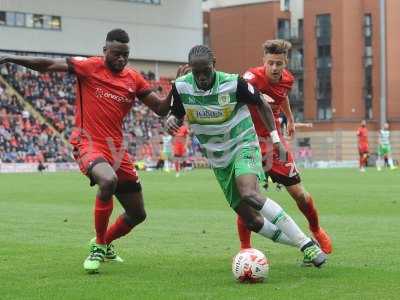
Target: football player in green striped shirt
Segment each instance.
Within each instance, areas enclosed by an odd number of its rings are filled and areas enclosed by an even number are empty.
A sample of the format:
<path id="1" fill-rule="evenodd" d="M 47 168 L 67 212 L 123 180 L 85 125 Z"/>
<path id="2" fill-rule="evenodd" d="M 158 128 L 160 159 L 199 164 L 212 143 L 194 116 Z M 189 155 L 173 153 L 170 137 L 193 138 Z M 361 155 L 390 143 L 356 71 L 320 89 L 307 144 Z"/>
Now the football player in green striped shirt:
<path id="1" fill-rule="evenodd" d="M 290 216 L 273 200 L 262 195 L 259 188 L 259 182 L 264 179 L 259 143 L 247 105 L 255 105 L 258 109 L 263 122 L 271 134 L 273 147 L 278 148 L 282 156 L 286 155 L 275 127 L 275 123 L 270 106 L 256 89 L 236 74 L 229 74 L 214 70 L 215 60 L 213 53 L 208 47 L 200 45 L 192 48 L 189 54 L 189 64 L 191 72 L 177 79 L 172 88 L 173 97 L 172 114 L 167 123 L 167 127 L 173 132 L 177 130 L 182 123 L 185 116 L 199 141 L 230 206 L 245 222 L 248 229 L 275 241 L 297 247 L 304 253 L 304 263 L 319 267 L 326 262 L 326 256 L 316 244 L 308 237 L 302 231 Z"/>
<path id="2" fill-rule="evenodd" d="M 380 130 L 379 137 L 378 159 L 376 163 L 378 172 L 379 171 L 381 171 L 383 165 L 387 165 L 392 170 L 397 169 L 394 165 L 393 160 L 391 154 L 390 133 L 389 128 L 389 124 L 385 123 L 383 128 Z"/>

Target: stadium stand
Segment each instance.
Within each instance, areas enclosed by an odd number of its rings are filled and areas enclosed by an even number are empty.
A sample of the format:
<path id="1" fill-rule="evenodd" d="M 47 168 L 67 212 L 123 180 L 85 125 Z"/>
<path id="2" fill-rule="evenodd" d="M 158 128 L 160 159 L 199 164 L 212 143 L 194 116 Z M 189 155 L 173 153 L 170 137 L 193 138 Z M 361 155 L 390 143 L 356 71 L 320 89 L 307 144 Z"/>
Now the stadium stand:
<path id="1" fill-rule="evenodd" d="M 72 160 L 70 150 L 66 141 L 69 137 L 74 125 L 75 76 L 71 74 L 53 73 L 42 74 L 14 64 L 8 64 L 0 66 L 0 75 L 44 118 L 46 122 L 41 123 L 26 111 L 23 105 L 17 101 L 17 97 L 10 92 L 6 92 L 6 88 L 2 86 L 1 101 L 0 154 L 0 159 L 4 162 L 68 162 Z M 138 161 L 156 162 L 160 159 L 161 143 L 160 132 L 164 130 L 163 120 L 157 116 L 146 106 L 136 101 L 131 111 L 125 119 L 123 127 L 129 153 L 133 154 Z M 153 90 L 163 95 L 167 94 L 170 90 L 170 80 L 166 78 L 156 79 L 153 72 L 140 72 L 149 82 Z M 201 157 L 201 152 L 195 144 L 189 146 L 190 160 L 196 161 L 196 157 Z M 59 137 L 56 133 L 60 133 L 65 139 Z M 53 133 L 52 126 L 57 132 Z"/>
<path id="2" fill-rule="evenodd" d="M 18 100 L 17 96 L 2 83 L 0 81 L 0 161 L 7 163 L 15 163 L 22 162 L 26 163 L 33 162 L 66 162 L 71 161 L 71 157 L 67 148 L 56 134 L 50 127 L 36 119 L 30 114 Z"/>

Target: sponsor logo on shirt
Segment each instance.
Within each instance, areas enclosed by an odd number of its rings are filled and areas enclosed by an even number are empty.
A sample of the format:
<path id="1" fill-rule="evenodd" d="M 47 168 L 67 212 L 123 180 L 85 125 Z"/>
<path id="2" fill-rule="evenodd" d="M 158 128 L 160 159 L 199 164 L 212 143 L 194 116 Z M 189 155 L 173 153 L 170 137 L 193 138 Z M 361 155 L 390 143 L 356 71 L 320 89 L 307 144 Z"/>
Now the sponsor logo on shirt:
<path id="1" fill-rule="evenodd" d="M 219 118 L 224 115 L 222 111 L 201 110 L 196 112 L 196 117 L 199 119 L 204 119 Z"/>
<path id="2" fill-rule="evenodd" d="M 112 100 L 119 103 L 131 103 L 132 101 L 132 100 L 124 96 L 117 95 L 104 90 L 100 88 L 96 88 L 95 93 L 96 97 L 100 99 L 103 99 Z"/>
<path id="3" fill-rule="evenodd" d="M 234 107 L 228 106 L 226 106 L 220 110 L 212 110 L 204 108 L 198 109 L 200 108 L 195 108 L 187 107 L 185 108 L 189 122 L 193 122 L 201 124 L 210 124 L 224 122 L 229 118 L 234 110 Z"/>
<path id="4" fill-rule="evenodd" d="M 218 103 L 222 106 L 226 105 L 230 103 L 230 95 L 228 94 L 219 94 L 218 97 Z"/>

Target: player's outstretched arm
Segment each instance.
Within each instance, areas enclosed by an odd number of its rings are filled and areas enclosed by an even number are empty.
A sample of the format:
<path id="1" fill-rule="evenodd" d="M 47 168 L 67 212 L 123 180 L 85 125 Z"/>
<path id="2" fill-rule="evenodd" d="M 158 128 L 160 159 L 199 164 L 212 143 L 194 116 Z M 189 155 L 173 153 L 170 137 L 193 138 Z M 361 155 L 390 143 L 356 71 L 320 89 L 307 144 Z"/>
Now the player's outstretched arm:
<path id="1" fill-rule="evenodd" d="M 152 92 L 142 97 L 139 97 L 140 100 L 159 116 L 166 116 L 169 112 L 171 108 L 172 96 L 172 89 L 171 92 L 164 99 L 159 96 L 154 92 Z M 177 78 L 184 75 L 190 71 L 190 67 L 186 64 L 187 65 L 183 65 L 178 68 L 176 78 Z"/>
<path id="2" fill-rule="evenodd" d="M 150 92 L 150 93 L 144 96 L 139 97 L 139 99 L 155 113 L 160 116 L 166 116 L 170 110 L 171 105 L 172 93 L 171 91 L 165 98 L 160 97 L 159 95 L 154 92 Z"/>
<path id="3" fill-rule="evenodd" d="M 6 55 L 4 56 L 0 56 L 0 64 L 9 63 L 14 63 L 28 68 L 40 72 L 68 72 L 68 66 L 67 62 L 65 58 L 61 59 L 55 59 L 43 57 L 20 56 L 12 55 Z"/>

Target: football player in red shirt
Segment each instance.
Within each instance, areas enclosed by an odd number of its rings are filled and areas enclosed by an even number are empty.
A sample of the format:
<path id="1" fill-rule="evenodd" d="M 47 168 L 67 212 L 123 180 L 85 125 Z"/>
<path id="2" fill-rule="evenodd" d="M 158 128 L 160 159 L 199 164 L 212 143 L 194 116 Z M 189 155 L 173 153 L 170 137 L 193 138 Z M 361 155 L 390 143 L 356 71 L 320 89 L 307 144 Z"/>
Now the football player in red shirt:
<path id="1" fill-rule="evenodd" d="M 180 177 L 180 171 L 183 161 L 185 158 L 187 154 L 187 145 L 188 141 L 189 131 L 188 127 L 186 125 L 182 125 L 177 132 L 174 137 L 173 144 L 173 149 L 175 161 L 174 163 L 175 165 L 176 177 Z"/>
<path id="2" fill-rule="evenodd" d="M 365 172 L 366 169 L 369 152 L 368 135 L 368 130 L 366 126 L 366 122 L 367 121 L 363 120 L 361 122 L 361 126 L 359 127 L 357 131 L 358 141 L 359 161 L 359 167 L 361 172 Z"/>
<path id="3" fill-rule="evenodd" d="M 253 107 L 249 106 L 253 121 L 259 138 L 260 146 L 263 156 L 263 161 L 264 169 L 274 182 L 284 185 L 291 196 L 296 202 L 298 207 L 307 219 L 309 223 L 309 228 L 319 243 L 323 251 L 328 254 L 332 252 L 332 246 L 330 238 L 326 232 L 320 227 L 319 222 L 318 214 L 313 202 L 311 194 L 305 190 L 301 182 L 300 176 L 295 164 L 293 156 L 289 151 L 286 160 L 280 158 L 278 153 L 272 149 L 269 133 L 263 124 L 257 111 Z M 273 111 L 279 135 L 287 150 L 288 146 L 280 131 L 279 116 L 281 111 L 287 116 L 287 130 L 290 137 L 295 133 L 295 125 L 289 102 L 288 94 L 292 87 L 294 80 L 293 75 L 286 69 L 288 58 L 288 52 L 292 46 L 289 42 L 282 40 L 267 40 L 264 45 L 264 65 L 259 67 L 251 68 L 242 76 L 262 93 L 267 95 L 274 99 L 274 102 L 270 104 Z M 251 233 L 246 227 L 243 221 L 238 216 L 237 223 L 239 236 L 241 243 L 241 248 L 251 248 L 250 237 Z"/>
<path id="4" fill-rule="evenodd" d="M 146 218 L 140 181 L 132 159 L 126 150 L 123 140 L 122 126 L 123 120 L 137 98 L 157 114 L 162 116 L 167 114 L 170 108 L 171 96 L 162 99 L 155 93 L 151 89 L 148 82 L 136 71 L 127 66 L 130 49 L 128 33 L 121 29 L 115 29 L 108 32 L 103 50 L 104 56 L 87 58 L 77 57 L 62 59 L 31 57 L 7 56 L 0 57 L 0 63 L 15 63 L 40 72 L 70 72 L 76 75 L 77 79 L 76 92 L 76 107 L 75 126 L 70 141 L 74 149 L 74 156 L 79 165 L 80 169 L 90 180 L 90 185 L 98 184 L 98 190 L 95 202 L 94 217 L 96 236 L 90 243 L 90 254 L 84 262 L 84 269 L 91 273 L 97 272 L 101 262 L 107 259 L 112 260 L 122 261 L 115 253 L 112 243 L 115 239 L 125 235 Z M 113 194 L 118 199 L 125 211 L 117 219 L 114 224 L 108 227 L 109 219 L 113 209 Z"/>

